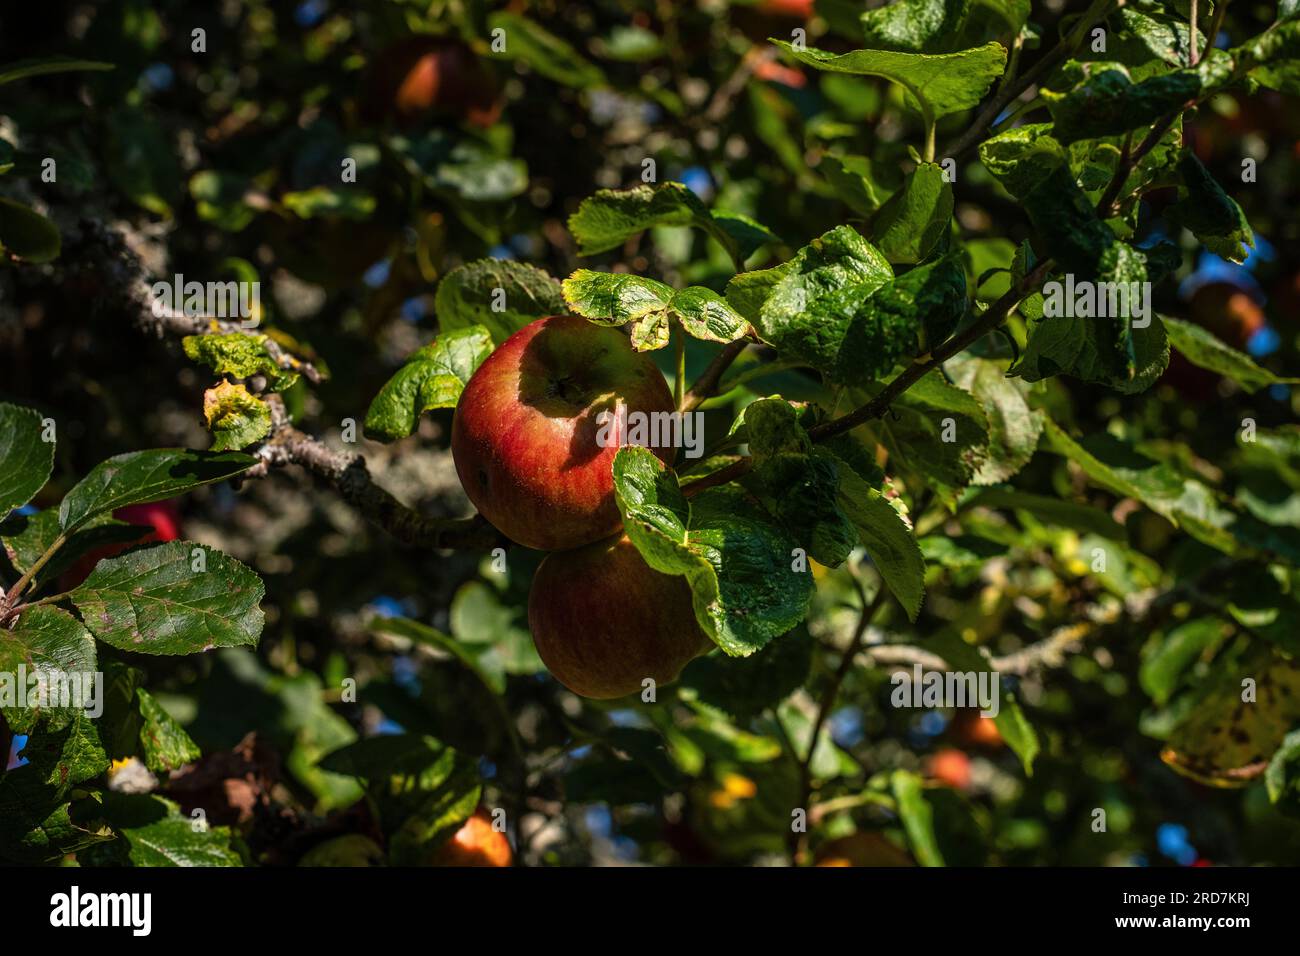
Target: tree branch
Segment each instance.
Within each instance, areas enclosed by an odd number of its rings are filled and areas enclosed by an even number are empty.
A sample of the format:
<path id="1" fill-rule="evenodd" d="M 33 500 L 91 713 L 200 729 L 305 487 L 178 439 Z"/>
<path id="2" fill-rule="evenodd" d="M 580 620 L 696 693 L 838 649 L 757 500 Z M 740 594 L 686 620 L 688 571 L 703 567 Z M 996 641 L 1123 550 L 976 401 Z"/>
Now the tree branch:
<path id="1" fill-rule="evenodd" d="M 679 411 L 684 412 L 694 411 L 707 399 L 715 393 L 723 375 L 749 344 L 746 337 L 726 344 L 723 348 L 685 394 L 680 403 Z"/>
<path id="2" fill-rule="evenodd" d="M 1094 0 L 1071 32 L 1039 60 L 1017 80 L 1000 89 L 957 140 L 947 146 L 939 155 L 945 158 L 957 158 L 978 143 L 993 123 L 1010 104 L 1074 53 L 1090 29 L 1109 14 L 1111 6 L 1122 6 L 1125 0 Z"/>
<path id="3" fill-rule="evenodd" d="M 334 490 L 366 519 L 386 531 L 400 542 L 416 548 L 486 550 L 506 543 L 498 531 L 479 516 L 462 519 L 435 519 L 408 508 L 372 480 L 363 456 L 335 451 L 291 425 L 280 395 L 263 396 L 272 412 L 272 434 L 255 453 L 263 461 L 245 474 L 246 479 L 264 477 L 271 467 L 298 465 Z M 199 316 L 154 314 L 152 295 L 139 261 L 118 232 L 93 220 L 82 220 L 78 234 L 67 236 L 63 257 L 79 270 L 96 276 L 103 287 L 100 305 L 129 316 L 141 331 L 162 338 L 219 331 L 251 335 L 262 334 L 235 321 L 218 321 Z M 281 368 L 299 372 L 315 383 L 323 379 L 318 370 L 266 339 L 267 350 Z"/>
<path id="4" fill-rule="evenodd" d="M 361 455 L 333 450 L 289 424 L 280 396 L 270 395 L 265 398 L 273 413 L 273 433 L 255 453 L 263 462 L 246 474 L 251 478 L 263 477 L 271 467 L 297 465 L 334 490 L 365 518 L 407 546 L 432 549 L 488 550 L 506 543 L 500 533 L 481 516 L 461 519 L 435 519 L 408 508 L 374 482 Z"/>

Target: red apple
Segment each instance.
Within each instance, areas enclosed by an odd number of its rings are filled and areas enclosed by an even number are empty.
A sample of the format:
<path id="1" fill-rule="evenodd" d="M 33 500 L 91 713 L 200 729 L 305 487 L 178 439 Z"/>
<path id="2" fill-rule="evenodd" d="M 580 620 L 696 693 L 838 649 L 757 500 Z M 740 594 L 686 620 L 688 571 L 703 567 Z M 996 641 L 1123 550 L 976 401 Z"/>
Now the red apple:
<path id="1" fill-rule="evenodd" d="M 666 575 L 650 568 L 626 535 L 597 542 L 580 549 L 549 554 L 535 573 L 529 594 L 528 619 L 536 650 L 552 675 L 573 692 L 587 698 L 610 699 L 640 692 L 647 677 L 659 684 L 671 682 L 690 661 L 713 646 L 695 619 L 691 590 L 683 577 Z"/>
<path id="2" fill-rule="evenodd" d="M 764 13 L 776 17 L 790 17 L 802 20 L 810 19 L 814 14 L 814 0 L 762 0 L 758 8 Z"/>
<path id="3" fill-rule="evenodd" d="M 179 506 L 172 500 L 126 506 L 115 510 L 113 518 L 135 525 L 153 528 L 150 533 L 133 542 L 108 544 L 95 548 L 83 555 L 66 571 L 59 576 L 59 587 L 61 591 L 71 590 L 85 580 L 100 560 L 117 556 L 129 548 L 153 542 L 167 542 L 177 540 L 181 537 Z"/>
<path id="4" fill-rule="evenodd" d="M 447 38 L 416 35 L 385 49 L 376 59 L 370 73 L 366 111 L 371 119 L 393 114 L 402 122 L 409 123 L 431 114 L 440 114 L 464 120 L 481 127 L 491 126 L 501 114 L 499 87 L 494 74 L 464 43 Z"/>
<path id="5" fill-rule="evenodd" d="M 622 527 L 613 492 L 612 463 L 617 450 L 617 429 L 601 428 L 600 412 L 613 412 L 620 403 L 631 413 L 672 412 L 674 399 L 661 373 L 646 354 L 635 352 L 623 333 L 574 316 L 557 316 L 536 320 L 509 338 L 489 356 L 467 383 L 454 414 L 451 446 L 461 484 L 481 514 L 508 538 L 527 547 L 543 550 L 568 550 L 609 536 Z M 673 463 L 675 449 L 652 449 L 667 464 Z M 598 441 L 602 432 L 613 432 L 604 448 Z"/>
<path id="6" fill-rule="evenodd" d="M 507 836 L 494 828 L 491 819 L 484 810 L 478 809 L 449 840 L 436 851 L 430 862 L 430 866 L 469 867 L 508 867 L 512 865 L 513 855 Z"/>
<path id="7" fill-rule="evenodd" d="M 954 748 L 945 748 L 934 753 L 926 761 L 927 772 L 932 778 L 945 785 L 960 790 L 966 789 L 971 784 L 971 771 L 970 760 L 966 753 Z"/>

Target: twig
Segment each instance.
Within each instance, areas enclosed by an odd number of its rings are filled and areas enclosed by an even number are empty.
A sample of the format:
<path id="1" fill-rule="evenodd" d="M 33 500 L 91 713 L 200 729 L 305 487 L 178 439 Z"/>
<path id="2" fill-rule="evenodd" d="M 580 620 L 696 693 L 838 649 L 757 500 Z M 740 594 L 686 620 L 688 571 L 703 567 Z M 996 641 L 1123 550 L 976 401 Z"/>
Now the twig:
<path id="1" fill-rule="evenodd" d="M 862 610 L 851 642 L 845 650 L 831 682 L 824 691 L 819 704 L 806 751 L 800 762 L 800 796 L 799 807 L 807 807 L 810 801 L 812 780 L 811 765 L 823 728 L 836 702 L 841 687 L 861 647 L 870 623 L 883 605 L 890 591 L 882 582 L 874 598 L 868 603 L 860 582 L 854 576 L 853 581 L 863 603 Z M 792 829 L 790 842 L 792 863 L 796 864 L 802 853 L 806 831 L 801 833 Z"/>
<path id="2" fill-rule="evenodd" d="M 991 125 L 1009 104 L 1068 58 L 1076 49 L 1091 28 L 1108 14 L 1112 5 L 1121 6 L 1124 0 L 1095 0 L 1069 34 L 1040 59 L 1015 82 L 1000 89 L 961 136 L 941 152 L 944 158 L 956 158 L 977 144 Z"/>
<path id="3" fill-rule="evenodd" d="M 272 408 L 274 428 L 270 437 L 256 453 L 264 462 L 248 472 L 247 477 L 263 477 L 271 467 L 298 465 L 332 488 L 365 518 L 408 546 L 435 549 L 486 550 L 505 543 L 500 533 L 480 516 L 461 519 L 435 519 L 410 509 L 374 482 L 361 455 L 335 451 L 289 424 L 279 397 L 273 394 L 266 399 Z"/>
<path id="4" fill-rule="evenodd" d="M 716 392 L 721 379 L 726 371 L 745 349 L 750 342 L 743 338 L 727 344 L 686 392 L 679 403 L 679 410 L 683 412 L 693 411 Z"/>
<path id="5" fill-rule="evenodd" d="M 78 230 L 66 236 L 61 261 L 75 264 L 69 268 L 97 275 L 102 281 L 103 288 L 97 306 L 129 316 L 141 330 L 158 338 L 213 333 L 235 333 L 252 336 L 266 335 L 258 329 L 246 327 L 240 321 L 185 314 L 155 314 L 151 288 L 138 258 L 127 246 L 118 232 L 94 220 L 83 219 Z M 268 337 L 263 341 L 267 352 L 281 369 L 298 372 L 314 383 L 322 382 L 323 376 L 313 363 L 297 358 Z"/>
<path id="6" fill-rule="evenodd" d="M 1189 67 L 1195 67 L 1199 60 L 1199 54 L 1197 40 L 1198 0 L 1190 0 L 1189 21 Z"/>

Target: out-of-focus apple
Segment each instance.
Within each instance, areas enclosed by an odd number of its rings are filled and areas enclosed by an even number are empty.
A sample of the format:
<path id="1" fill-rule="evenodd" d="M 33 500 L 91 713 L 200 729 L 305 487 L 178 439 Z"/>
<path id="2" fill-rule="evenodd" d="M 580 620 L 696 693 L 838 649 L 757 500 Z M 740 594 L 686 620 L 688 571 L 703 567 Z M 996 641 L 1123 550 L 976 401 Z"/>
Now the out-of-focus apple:
<path id="1" fill-rule="evenodd" d="M 908 853 L 891 842 L 881 834 L 868 831 L 858 831 L 846 836 L 831 840 L 819 847 L 814 857 L 814 865 L 818 867 L 908 867 L 916 865 Z"/>
<path id="2" fill-rule="evenodd" d="M 133 525 L 151 528 L 150 532 L 134 542 L 109 544 L 93 549 L 82 556 L 67 570 L 59 576 L 59 591 L 70 591 L 84 581 L 100 560 L 116 556 L 131 547 L 152 542 L 167 542 L 177 540 L 181 537 L 181 518 L 179 508 L 174 500 L 154 502 L 127 506 L 114 510 L 113 517 Z"/>
<path id="3" fill-rule="evenodd" d="M 506 834 L 495 829 L 488 814 L 480 807 L 445 844 L 436 851 L 430 862 L 430 866 L 455 867 L 510 867 L 514 857 Z"/>
<path id="4" fill-rule="evenodd" d="M 440 115 L 463 120 L 480 127 L 489 127 L 499 118 L 502 106 L 495 74 L 464 44 L 454 39 L 417 35 L 386 48 L 376 59 L 369 75 L 366 98 L 366 115 L 371 120 L 390 115 L 407 124 L 431 115 Z"/>
<path id="5" fill-rule="evenodd" d="M 945 748 L 936 752 L 926 760 L 926 769 L 929 776 L 947 786 L 960 790 L 968 788 L 971 782 L 971 771 L 970 760 L 966 753 L 954 748 Z"/>

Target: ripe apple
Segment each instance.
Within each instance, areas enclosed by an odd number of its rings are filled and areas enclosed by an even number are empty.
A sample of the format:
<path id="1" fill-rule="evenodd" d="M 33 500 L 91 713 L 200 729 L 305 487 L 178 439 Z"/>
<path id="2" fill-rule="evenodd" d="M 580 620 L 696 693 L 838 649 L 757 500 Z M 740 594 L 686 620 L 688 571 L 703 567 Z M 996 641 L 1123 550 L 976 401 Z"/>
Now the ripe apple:
<path id="1" fill-rule="evenodd" d="M 512 865 L 513 855 L 507 836 L 495 829 L 488 814 L 480 807 L 445 844 L 436 851 L 430 862 L 430 866 L 461 867 L 508 867 Z"/>
<path id="2" fill-rule="evenodd" d="M 509 338 L 489 356 L 467 383 L 454 414 L 451 445 L 457 471 L 465 491 L 480 513 L 508 538 L 527 547 L 543 550 L 571 549 L 608 537 L 622 527 L 613 492 L 612 463 L 618 446 L 616 429 L 603 428 L 597 418 L 621 404 L 631 413 L 672 412 L 674 399 L 663 377 L 649 357 L 632 349 L 627 338 L 616 329 L 597 326 L 577 316 L 555 316 L 536 320 Z M 652 449 L 667 464 L 673 463 L 675 448 Z M 612 433 L 604 448 L 597 442 L 603 430 Z"/>
<path id="3" fill-rule="evenodd" d="M 153 542 L 166 542 L 178 540 L 181 536 L 179 507 L 173 499 L 156 502 L 126 506 L 115 510 L 113 515 L 117 520 L 153 529 L 148 533 L 134 542 L 109 544 L 95 548 L 78 558 L 74 564 L 59 576 L 59 587 L 61 591 L 71 590 L 85 580 L 100 560 L 117 556 L 129 548 Z"/>
<path id="4" fill-rule="evenodd" d="M 954 739 L 963 745 L 993 748 L 999 748 L 1004 745 L 1001 735 L 993 718 L 982 716 L 977 710 L 964 709 L 959 711 L 953 719 L 952 732 Z"/>
<path id="5" fill-rule="evenodd" d="M 660 684 L 673 681 L 687 663 L 713 646 L 695 619 L 690 588 L 684 578 L 663 574 L 650 568 L 627 536 L 616 536 L 576 550 L 550 553 L 535 573 L 529 594 L 528 619 L 536 650 L 552 675 L 573 692 L 588 698 L 611 699 L 639 692 L 646 677 Z"/>
<path id="6" fill-rule="evenodd" d="M 867 831 L 858 831 L 846 836 L 829 841 L 817 849 L 813 864 L 817 867 L 907 867 L 915 865 L 909 854 L 878 833 Z"/>
<path id="7" fill-rule="evenodd" d="M 970 760 L 966 753 L 954 748 L 945 748 L 936 752 L 927 759 L 926 766 L 929 776 L 947 786 L 960 790 L 966 789 L 971 784 L 971 771 Z"/>
<path id="8" fill-rule="evenodd" d="M 496 75 L 464 44 L 453 39 L 430 36 L 415 36 L 390 46 L 379 55 L 370 73 L 366 112 L 370 120 L 391 115 L 406 124 L 432 114 L 446 115 L 484 128 L 492 125 L 499 117 L 502 107 Z"/>
<path id="9" fill-rule="evenodd" d="M 814 14 L 814 0 L 762 0 L 758 8 L 764 13 L 776 17 L 789 17 L 802 20 L 810 19 Z"/>

